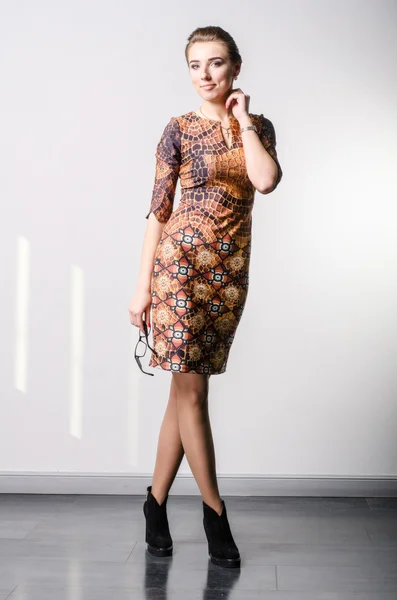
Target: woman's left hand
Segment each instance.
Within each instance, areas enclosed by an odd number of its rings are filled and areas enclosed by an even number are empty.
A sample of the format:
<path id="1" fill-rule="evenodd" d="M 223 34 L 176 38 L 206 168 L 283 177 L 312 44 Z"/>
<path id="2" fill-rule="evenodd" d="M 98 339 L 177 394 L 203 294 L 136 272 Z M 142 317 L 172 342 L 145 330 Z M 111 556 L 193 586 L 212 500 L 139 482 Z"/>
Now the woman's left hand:
<path id="1" fill-rule="evenodd" d="M 245 94 L 240 88 L 231 91 L 225 103 L 225 108 L 228 110 L 231 103 L 232 103 L 232 112 L 234 116 L 238 120 L 248 115 L 249 104 L 250 100 L 250 96 Z"/>

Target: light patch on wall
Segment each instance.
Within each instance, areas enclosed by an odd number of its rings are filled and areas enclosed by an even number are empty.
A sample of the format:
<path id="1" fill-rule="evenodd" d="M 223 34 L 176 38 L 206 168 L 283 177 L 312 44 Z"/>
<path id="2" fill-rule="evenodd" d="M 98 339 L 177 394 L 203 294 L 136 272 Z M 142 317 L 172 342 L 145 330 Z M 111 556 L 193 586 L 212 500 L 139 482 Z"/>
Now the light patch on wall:
<path id="1" fill-rule="evenodd" d="M 16 389 L 24 393 L 27 393 L 27 371 L 28 349 L 28 328 L 29 306 L 29 286 L 30 264 L 30 248 L 28 240 L 24 237 L 18 235 L 17 239 L 16 258 L 16 299 L 15 322 L 15 344 L 14 367 L 14 384 Z"/>
<path id="2" fill-rule="evenodd" d="M 83 397 L 83 386 L 84 382 L 83 377 L 84 341 L 84 273 L 81 267 L 72 264 L 71 273 L 70 300 L 70 391 L 69 414 L 69 430 L 71 435 L 80 439 L 82 435 Z"/>

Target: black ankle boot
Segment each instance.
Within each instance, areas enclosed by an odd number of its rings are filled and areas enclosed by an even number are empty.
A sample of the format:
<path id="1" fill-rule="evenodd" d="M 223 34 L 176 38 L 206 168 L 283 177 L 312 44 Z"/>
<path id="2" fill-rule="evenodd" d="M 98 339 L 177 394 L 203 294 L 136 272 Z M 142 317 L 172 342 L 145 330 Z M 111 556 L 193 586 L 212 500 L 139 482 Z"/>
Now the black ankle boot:
<path id="1" fill-rule="evenodd" d="M 241 561 L 239 551 L 234 541 L 230 528 L 227 516 L 226 507 L 222 499 L 223 511 L 220 515 L 203 501 L 203 509 L 204 515 L 203 522 L 208 544 L 208 551 L 211 562 L 219 566 L 228 567 L 240 567 Z"/>
<path id="2" fill-rule="evenodd" d="M 148 552 L 156 556 L 171 556 L 173 551 L 173 543 L 170 534 L 166 510 L 166 506 L 169 494 L 160 506 L 156 499 L 151 493 L 152 486 L 147 487 L 147 498 L 143 506 L 143 511 L 146 518 L 146 533 L 145 540 L 147 544 L 147 548 Z"/>

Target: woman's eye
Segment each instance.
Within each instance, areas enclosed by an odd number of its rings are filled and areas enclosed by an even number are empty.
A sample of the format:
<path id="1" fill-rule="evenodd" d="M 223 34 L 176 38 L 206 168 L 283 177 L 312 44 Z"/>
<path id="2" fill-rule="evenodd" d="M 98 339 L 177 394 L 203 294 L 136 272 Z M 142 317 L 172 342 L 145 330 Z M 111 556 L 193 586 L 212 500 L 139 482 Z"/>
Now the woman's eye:
<path id="1" fill-rule="evenodd" d="M 213 65 L 220 66 L 222 65 L 222 63 L 218 61 L 216 61 L 212 63 Z M 194 69 L 199 66 L 195 64 L 193 66 L 192 64 L 192 69 Z"/>

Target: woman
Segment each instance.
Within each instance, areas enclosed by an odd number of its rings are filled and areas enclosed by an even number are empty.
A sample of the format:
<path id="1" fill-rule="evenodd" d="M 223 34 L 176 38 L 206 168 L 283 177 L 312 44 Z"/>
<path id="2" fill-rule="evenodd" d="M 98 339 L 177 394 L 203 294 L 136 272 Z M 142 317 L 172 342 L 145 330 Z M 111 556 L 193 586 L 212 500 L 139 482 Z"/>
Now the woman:
<path id="1" fill-rule="evenodd" d="M 189 37 L 185 55 L 192 83 L 202 101 L 200 109 L 169 119 L 157 147 L 155 179 L 144 243 L 137 287 L 129 308 L 130 322 L 144 331 L 146 322 L 150 328 L 150 308 L 152 312 L 153 350 L 149 366 L 172 371 L 169 400 L 160 431 L 153 481 L 148 488 L 144 508 L 148 551 L 159 556 L 170 556 L 173 549 L 166 512 L 167 496 L 185 454 L 203 498 L 203 521 L 211 561 L 221 566 L 240 567 L 240 556 L 228 523 L 225 502 L 220 497 L 217 483 L 214 448 L 208 410 L 209 376 L 225 372 L 230 349 L 245 305 L 248 289 L 251 242 L 251 214 L 256 190 L 264 195 L 273 191 L 283 175 L 277 158 L 275 133 L 272 123 L 262 114 L 247 113 L 250 97 L 239 88 L 232 87 L 240 72 L 242 60 L 233 38 L 220 27 L 197 28 Z M 181 199 L 177 208 L 172 210 L 178 176 L 181 184 Z"/>

